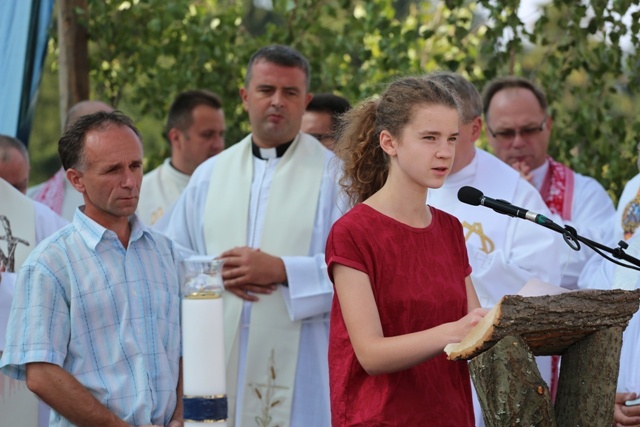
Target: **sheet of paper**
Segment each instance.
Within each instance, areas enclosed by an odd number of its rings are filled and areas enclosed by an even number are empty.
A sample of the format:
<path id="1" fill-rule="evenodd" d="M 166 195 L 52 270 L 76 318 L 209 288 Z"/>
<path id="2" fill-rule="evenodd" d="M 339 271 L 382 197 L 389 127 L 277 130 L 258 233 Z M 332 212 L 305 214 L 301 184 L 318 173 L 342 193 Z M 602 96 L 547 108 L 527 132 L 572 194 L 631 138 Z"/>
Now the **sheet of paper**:
<path id="1" fill-rule="evenodd" d="M 570 290 L 557 286 L 551 284 L 535 278 L 528 281 L 518 293 L 518 295 L 526 297 L 538 296 L 551 295 L 556 295 L 561 294 L 566 292 L 570 292 Z"/>

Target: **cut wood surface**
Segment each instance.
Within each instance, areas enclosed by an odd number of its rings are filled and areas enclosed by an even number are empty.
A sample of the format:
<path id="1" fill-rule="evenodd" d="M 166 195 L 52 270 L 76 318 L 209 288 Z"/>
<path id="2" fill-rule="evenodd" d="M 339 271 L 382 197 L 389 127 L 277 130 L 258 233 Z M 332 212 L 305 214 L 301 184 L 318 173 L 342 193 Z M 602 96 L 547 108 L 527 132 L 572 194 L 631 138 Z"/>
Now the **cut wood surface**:
<path id="1" fill-rule="evenodd" d="M 445 350 L 450 360 L 470 359 L 485 351 L 506 336 L 521 336 L 535 355 L 547 355 L 560 354 L 571 345 L 600 329 L 617 326 L 626 328 L 629 320 L 638 309 L 640 304 L 640 290 L 627 291 L 621 290 L 583 290 L 554 295 L 527 297 L 516 295 L 506 295 L 460 343 L 447 345 Z"/>

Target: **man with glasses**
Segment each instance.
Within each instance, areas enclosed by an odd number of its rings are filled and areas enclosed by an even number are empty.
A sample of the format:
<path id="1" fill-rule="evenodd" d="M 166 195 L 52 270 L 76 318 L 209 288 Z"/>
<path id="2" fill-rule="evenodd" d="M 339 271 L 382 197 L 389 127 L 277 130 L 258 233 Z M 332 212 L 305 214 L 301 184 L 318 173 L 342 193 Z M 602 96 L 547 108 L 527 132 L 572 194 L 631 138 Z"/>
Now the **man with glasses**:
<path id="1" fill-rule="evenodd" d="M 496 156 L 517 170 L 538 189 L 550 210 L 562 219 L 564 223 L 575 228 L 581 236 L 600 241 L 599 225 L 607 223 L 615 212 L 613 204 L 605 189 L 594 179 L 577 173 L 549 156 L 548 150 L 553 120 L 548 113 L 548 105 L 544 92 L 533 83 L 523 78 L 510 76 L 493 80 L 485 87 L 483 98 L 484 111 L 488 141 Z M 562 280 L 561 285 L 572 289 L 576 287 L 578 277 L 585 263 L 594 253 L 586 247 L 575 253 L 567 249 L 568 259 Z"/>

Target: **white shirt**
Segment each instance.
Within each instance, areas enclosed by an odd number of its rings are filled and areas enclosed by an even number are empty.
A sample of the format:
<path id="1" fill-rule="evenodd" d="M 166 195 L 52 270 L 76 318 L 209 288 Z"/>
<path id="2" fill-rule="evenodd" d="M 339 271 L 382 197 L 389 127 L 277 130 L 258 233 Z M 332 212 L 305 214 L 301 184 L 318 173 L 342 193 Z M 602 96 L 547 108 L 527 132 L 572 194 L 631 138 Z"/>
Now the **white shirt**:
<path id="1" fill-rule="evenodd" d="M 610 221 L 615 212 L 612 200 L 604 188 L 594 179 L 574 172 L 574 187 L 571 214 L 571 220 L 561 220 L 558 214 L 551 217 L 555 222 L 561 222 L 575 228 L 578 235 L 602 244 L 605 237 L 605 230 L 609 228 Z M 566 288 L 573 289 L 577 288 L 578 279 L 585 265 L 595 252 L 581 243 L 581 249 L 577 251 L 568 250 L 574 253 L 569 257 L 569 262 L 563 270 L 561 285 Z M 549 167 L 548 160 L 543 165 L 532 171 L 534 185 L 539 191 Z M 565 249 L 564 254 L 570 253 Z"/>
<path id="2" fill-rule="evenodd" d="M 330 227 L 346 210 L 345 205 L 339 199 L 335 157 L 327 150 L 323 177 L 320 189 L 318 208 L 312 233 L 311 246 L 308 256 L 283 257 L 289 286 L 282 289 L 289 315 L 292 320 L 304 319 L 301 329 L 295 389 L 290 426 L 330 426 L 330 419 L 327 354 L 328 350 L 329 313 L 333 294 L 333 287 L 328 277 L 324 257 L 324 250 Z M 186 253 L 206 254 L 206 244 L 203 231 L 206 202 L 210 185 L 225 185 L 225 183 L 212 183 L 211 178 L 218 156 L 207 160 L 196 169 L 188 185 L 172 210 L 170 218 L 166 218 L 157 226 L 182 248 L 186 249 Z M 253 157 L 253 176 L 247 228 L 247 246 L 259 247 L 266 206 L 272 179 L 279 159 L 261 160 Z M 252 303 L 245 302 L 243 306 L 238 384 L 242 384 L 249 323 Z M 237 410 L 240 411 L 242 387 L 238 387 Z M 229 211 L 229 219 L 233 220 L 233 207 L 219 206 Z M 318 402 L 318 395 L 322 395 L 322 401 Z"/>
<path id="3" fill-rule="evenodd" d="M 169 211 L 189 182 L 190 176 L 179 171 L 172 166 L 168 157 L 161 165 L 144 175 L 140 192 L 140 197 L 137 211 L 138 215 L 145 224 L 149 225 L 153 225 L 165 214 Z"/>

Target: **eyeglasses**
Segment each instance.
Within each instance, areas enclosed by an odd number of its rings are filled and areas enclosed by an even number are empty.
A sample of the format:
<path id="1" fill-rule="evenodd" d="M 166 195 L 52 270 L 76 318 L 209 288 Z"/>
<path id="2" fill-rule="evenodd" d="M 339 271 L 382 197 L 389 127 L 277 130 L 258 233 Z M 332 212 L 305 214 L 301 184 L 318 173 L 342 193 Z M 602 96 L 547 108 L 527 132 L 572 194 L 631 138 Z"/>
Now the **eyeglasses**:
<path id="1" fill-rule="evenodd" d="M 514 140 L 517 135 L 519 135 L 523 138 L 530 137 L 536 135 L 544 130 L 546 125 L 547 120 L 547 116 L 545 116 L 539 126 L 526 127 L 518 129 L 507 129 L 496 132 L 491 129 L 487 122 L 487 128 L 492 136 L 500 142 L 510 142 Z"/>

